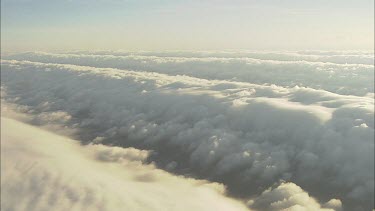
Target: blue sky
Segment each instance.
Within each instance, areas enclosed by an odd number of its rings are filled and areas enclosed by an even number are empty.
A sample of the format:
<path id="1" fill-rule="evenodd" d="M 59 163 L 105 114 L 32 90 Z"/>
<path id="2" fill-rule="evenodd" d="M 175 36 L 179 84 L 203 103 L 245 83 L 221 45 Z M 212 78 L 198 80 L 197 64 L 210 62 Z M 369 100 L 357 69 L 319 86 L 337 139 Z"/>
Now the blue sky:
<path id="1" fill-rule="evenodd" d="M 244 49 L 267 50 L 334 49 L 373 49 L 374 26 L 374 0 L 314 0 L 309 1 L 297 0 L 266 0 L 262 1 L 248 0 L 235 0 L 231 1 L 219 0 L 194 0 L 188 1 L 174 0 L 61 0 L 2 0 L 2 15 L 1 19 L 2 27 L 2 48 L 9 51 L 24 50 L 102 49 L 149 50 L 193 50 Z"/>

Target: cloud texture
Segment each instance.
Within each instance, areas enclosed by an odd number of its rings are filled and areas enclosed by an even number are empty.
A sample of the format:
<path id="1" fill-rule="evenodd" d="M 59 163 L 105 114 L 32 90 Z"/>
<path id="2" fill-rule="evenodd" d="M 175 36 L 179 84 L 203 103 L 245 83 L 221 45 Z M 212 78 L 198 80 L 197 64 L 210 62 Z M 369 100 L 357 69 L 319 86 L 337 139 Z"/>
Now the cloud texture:
<path id="1" fill-rule="evenodd" d="M 346 94 L 363 96 L 370 92 L 374 93 L 373 54 L 366 52 L 296 52 L 290 53 L 220 52 L 203 52 L 199 53 L 195 52 L 134 53 L 108 52 L 74 52 L 66 54 L 47 53 L 41 52 L 33 52 L 4 57 L 7 59 L 12 59 L 51 63 L 70 64 L 98 67 L 104 67 L 163 73 L 171 75 L 184 75 L 208 79 L 214 79 L 247 82 L 258 84 L 272 84 L 291 87 L 297 86 L 307 86 L 316 89 L 321 89 L 340 94 Z"/>
<path id="2" fill-rule="evenodd" d="M 11 211 L 26 210 L 30 211 L 55 210 L 143 210 L 208 210 L 212 209 L 219 210 L 247 210 L 246 205 L 223 196 L 224 189 L 222 185 L 205 181 L 186 179 L 171 175 L 161 170 L 156 169 L 151 165 L 142 164 L 148 153 L 132 148 L 122 148 L 99 145 L 90 145 L 83 147 L 74 141 L 10 119 L 2 118 L 1 173 L 1 204 L 2 210 Z"/>
<path id="3" fill-rule="evenodd" d="M 209 210 L 213 209 L 226 211 L 233 210 L 239 211 L 248 210 L 245 205 L 237 201 L 227 198 L 223 194 L 225 190 L 222 185 L 201 180 L 188 179 L 171 175 L 150 165 L 143 164 L 149 152 L 130 148 L 124 148 L 95 145 L 80 146 L 77 142 L 25 124 L 8 118 L 1 118 L 2 125 L 1 166 L 2 173 L 1 184 L 1 207 L 5 210 L 99 210 L 103 211 L 108 210 Z M 263 210 L 288 210 L 298 209 L 327 211 L 340 210 L 342 203 L 338 200 L 329 201 L 333 209 L 327 209 L 322 206 L 299 187 L 292 183 L 284 183 L 275 188 L 267 190 L 259 196 L 249 201 L 248 206 L 259 207 Z"/>
<path id="4" fill-rule="evenodd" d="M 343 207 L 348 210 L 368 210 L 374 207 L 374 127 L 373 66 L 366 64 L 346 64 L 303 61 L 276 61 L 248 59 L 234 65 L 239 59 L 197 58 L 182 58 L 148 57 L 133 60 L 141 64 L 146 71 L 113 68 L 116 59 L 122 68 L 131 66 L 131 62 L 116 55 L 109 56 L 112 60 L 106 63 L 105 56 L 69 54 L 60 55 L 50 54 L 25 54 L 12 57 L 32 61 L 2 60 L 2 83 L 5 101 L 15 104 L 18 110 L 33 115 L 32 123 L 42 125 L 59 124 L 76 130 L 76 136 L 82 141 L 152 150 L 148 160 L 169 171 L 224 183 L 232 195 L 243 198 L 266 197 L 263 202 L 259 199 L 249 203 L 251 208 L 270 210 L 297 209 L 304 204 L 310 204 L 313 210 L 321 204 L 328 208 Z M 267 203 L 270 197 L 279 202 L 273 204 Z M 320 201 L 312 200 L 301 188 Z M 248 62 L 253 69 L 240 69 L 244 64 L 247 68 Z M 296 78 L 301 82 L 298 86 L 292 81 Z M 282 193 L 291 197 L 277 197 Z"/>

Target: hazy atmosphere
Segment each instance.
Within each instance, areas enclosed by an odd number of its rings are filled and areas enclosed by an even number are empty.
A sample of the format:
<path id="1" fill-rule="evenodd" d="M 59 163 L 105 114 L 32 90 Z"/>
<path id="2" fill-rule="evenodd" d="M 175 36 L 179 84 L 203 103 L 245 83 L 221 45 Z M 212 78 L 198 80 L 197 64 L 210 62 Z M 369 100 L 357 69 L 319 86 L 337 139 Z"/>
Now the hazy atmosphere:
<path id="1" fill-rule="evenodd" d="M 28 0 L 1 0 L 1 211 L 79 210 L 116 211 L 180 210 L 255 211 L 280 211 L 285 210 L 374 211 L 374 0 L 324 0 L 311 1 L 277 0 L 255 1 L 236 0 L 232 1 L 214 0 L 193 1 L 73 0 L 66 1 Z"/>
<path id="2" fill-rule="evenodd" d="M 374 0 L 266 0 L 262 1 L 250 0 L 193 0 L 189 1 L 177 0 L 74 0 L 1 0 L 2 49 L 11 51 L 20 50 L 61 50 L 84 49 L 89 50 L 98 49 L 115 50 L 119 49 L 134 50 L 207 50 L 239 49 L 264 50 L 373 50 L 374 40 Z"/>

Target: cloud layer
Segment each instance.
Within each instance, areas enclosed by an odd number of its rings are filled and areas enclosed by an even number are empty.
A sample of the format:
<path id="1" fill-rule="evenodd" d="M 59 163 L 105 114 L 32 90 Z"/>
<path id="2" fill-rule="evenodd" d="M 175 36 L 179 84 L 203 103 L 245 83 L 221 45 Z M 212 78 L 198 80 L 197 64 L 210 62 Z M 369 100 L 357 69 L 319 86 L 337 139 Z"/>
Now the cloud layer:
<path id="1" fill-rule="evenodd" d="M 373 54 L 356 52 L 324 52 L 265 53 L 244 52 L 242 53 L 235 52 L 209 53 L 184 52 L 144 53 L 98 52 L 94 53 L 84 52 L 78 52 L 66 54 L 47 53 L 41 52 L 36 52 L 13 55 L 5 57 L 7 59 L 26 60 L 31 61 L 53 63 L 82 65 L 86 66 L 114 68 L 163 73 L 173 75 L 185 75 L 212 80 L 213 79 L 247 82 L 258 84 L 272 84 L 291 87 L 297 86 L 307 86 L 316 89 L 321 89 L 340 94 L 346 94 L 362 96 L 374 92 Z"/>
<path id="2" fill-rule="evenodd" d="M 60 56 L 45 54 L 38 56 L 33 55 L 27 59 L 40 62 L 2 60 L 2 73 L 3 99 L 17 105 L 17 110 L 34 115 L 31 123 L 41 125 L 60 124 L 76 130 L 76 136 L 83 141 L 152 150 L 148 160 L 155 161 L 158 166 L 173 172 L 224 183 L 233 195 L 245 198 L 254 198 L 262 195 L 280 200 L 279 205 L 258 201 L 251 202 L 251 207 L 271 210 L 284 208 L 291 204 L 297 207 L 312 202 L 299 187 L 307 191 L 328 208 L 338 206 L 339 202 L 331 199 L 340 199 L 347 210 L 368 210 L 373 208 L 374 200 L 374 105 L 373 92 L 370 88 L 373 81 L 373 66 L 364 64 L 345 65 L 336 63 L 267 61 L 258 60 L 259 65 L 250 74 L 243 69 L 234 67 L 231 58 L 225 72 L 216 68 L 225 66 L 221 58 L 218 67 L 216 58 L 193 59 L 206 69 L 199 69 L 191 63 L 173 60 L 174 69 L 169 66 L 158 66 L 158 62 L 139 61 L 147 71 L 81 66 L 83 62 L 89 61 L 91 66 L 117 65 L 112 62 L 105 63 L 101 56 L 64 55 Z M 250 83 L 245 77 L 253 77 L 258 79 L 263 74 L 271 85 Z M 298 196 L 283 200 L 277 198 L 279 192 Z M 301 86 L 295 86 L 289 80 L 295 77 L 302 79 Z M 117 64 L 130 65 L 129 60 L 120 60 Z M 334 74 L 331 78 L 326 75 L 330 67 Z M 71 63 L 67 64 L 45 63 L 46 62 Z M 315 201 L 311 207 L 320 205 Z M 329 68 L 321 71 L 318 67 Z M 164 64 L 164 58 L 158 58 Z"/>
<path id="3" fill-rule="evenodd" d="M 10 119 L 2 118 L 1 149 L 1 206 L 3 210 L 26 210 L 30 211 L 57 210 L 98 210 L 102 211 L 119 210 L 208 210 L 212 209 L 225 211 L 230 210 L 247 210 L 245 205 L 237 201 L 227 198 L 223 194 L 224 189 L 222 185 L 205 181 L 186 179 L 171 175 L 163 171 L 156 169 L 151 165 L 142 164 L 148 153 L 132 148 L 122 148 L 97 145 L 79 146 L 78 142 L 38 129 Z"/>
<path id="4" fill-rule="evenodd" d="M 120 209 L 133 210 L 214 210 L 232 211 L 249 210 L 243 203 L 227 198 L 223 194 L 225 190 L 222 185 L 201 180 L 188 179 L 171 175 L 150 165 L 143 164 L 149 152 L 130 148 L 124 148 L 95 145 L 80 146 L 77 142 L 25 124 L 8 118 L 2 118 L 2 135 L 1 156 L 2 160 L 1 171 L 3 172 L 1 182 L 1 207 L 5 210 L 39 210 L 116 210 Z M 294 183 L 284 183 L 273 189 L 268 189 L 259 196 L 250 200 L 247 204 L 257 210 L 313 210 L 332 211 L 341 209 L 341 202 L 335 199 L 322 206 Z"/>

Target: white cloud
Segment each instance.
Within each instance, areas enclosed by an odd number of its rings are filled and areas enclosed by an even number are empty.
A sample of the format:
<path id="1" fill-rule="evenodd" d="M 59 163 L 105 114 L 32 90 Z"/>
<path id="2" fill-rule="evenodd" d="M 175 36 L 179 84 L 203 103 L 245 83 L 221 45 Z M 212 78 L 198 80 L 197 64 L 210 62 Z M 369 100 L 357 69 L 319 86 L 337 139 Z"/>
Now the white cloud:
<path id="1" fill-rule="evenodd" d="M 306 81 L 302 86 L 290 87 L 286 86 L 253 84 L 240 79 L 245 75 L 249 77 L 253 75 L 236 69 L 233 65 L 226 67 L 233 71 L 220 79 L 221 69 L 215 70 L 216 65 L 209 62 L 203 65 L 208 71 L 192 68 L 190 73 L 186 62 L 181 68 L 178 62 L 173 61 L 173 65 L 188 76 L 172 74 L 170 69 L 164 69 L 158 73 L 153 72 L 160 68 L 155 62 L 145 65 L 153 67 L 147 72 L 83 66 L 75 65 L 2 60 L 2 84 L 6 93 L 3 97 L 6 101 L 16 104 L 18 108 L 33 115 L 39 124 L 60 124 L 76 130 L 76 136 L 85 141 L 122 146 L 130 146 L 154 151 L 149 157 L 159 166 L 177 173 L 193 175 L 224 183 L 234 195 L 245 197 L 253 197 L 261 194 L 269 187 L 283 180 L 296 184 L 324 203 L 334 198 L 339 199 L 345 208 L 357 210 L 373 208 L 374 188 L 374 106 L 373 91 L 363 96 L 343 95 L 326 91 L 333 84 L 336 90 L 339 85 L 331 81 L 340 80 L 342 74 L 353 76 L 353 80 L 343 80 L 339 90 L 350 89 L 352 93 L 360 95 L 373 78 L 362 79 L 374 68 L 363 65 L 321 64 L 322 68 L 338 68 L 333 70 L 337 75 L 328 81 L 322 79 L 327 70 L 315 72 L 318 76 L 307 70 L 312 67 L 318 67 L 320 63 L 298 62 L 286 63 L 296 65 L 292 71 L 273 72 L 284 62 L 275 62 L 267 76 L 268 80 L 279 82 L 281 76 L 290 80 L 298 70 Z M 66 61 L 75 64 L 86 61 L 84 57 L 67 55 Z M 98 63 L 91 64 L 107 66 L 98 56 Z M 54 56 L 37 58 L 45 62 Z M 120 60 L 119 64 L 129 65 L 128 60 Z M 64 118 L 49 118 L 49 113 L 56 117 L 62 114 Z M 58 56 L 58 61 L 64 62 L 64 56 Z M 336 203 L 332 202 L 325 207 L 330 208 Z M 236 81 L 229 81 L 233 76 L 237 77 Z M 352 66 L 365 69 L 350 69 Z M 260 72 L 268 69 L 259 69 Z"/>
<path id="2" fill-rule="evenodd" d="M 151 52 L 137 53 L 90 52 L 63 54 L 37 52 L 33 53 L 18 54 L 4 57 L 8 59 L 26 60 L 38 62 L 55 63 L 126 69 L 163 73 L 173 75 L 186 75 L 200 78 L 239 81 L 260 84 L 275 84 L 281 86 L 306 86 L 317 89 L 321 89 L 341 94 L 357 95 L 361 96 L 374 92 L 373 57 L 373 53 L 365 52 L 297 52 L 273 53 L 245 52 L 241 53 L 235 52 L 230 53 L 226 52 L 217 53 L 175 52 L 155 53 Z"/>
<path id="3" fill-rule="evenodd" d="M 213 209 L 225 211 L 230 210 L 247 210 L 246 206 L 239 202 L 228 198 L 223 195 L 224 189 L 222 185 L 201 180 L 187 179 L 169 174 L 150 165 L 142 164 L 149 152 L 130 148 L 122 148 L 97 145 L 80 146 L 77 142 L 7 118 L 1 118 L 2 127 L 1 140 L 1 206 L 3 210 L 35 210 L 39 211 L 46 210 L 120 210 L 209 210 Z"/>
<path id="4" fill-rule="evenodd" d="M 312 198 L 298 186 L 293 183 L 283 183 L 275 188 L 270 188 L 266 190 L 258 197 L 249 201 L 250 206 L 254 208 L 259 208 L 259 210 L 273 210 L 294 211 L 302 210 L 311 211 L 320 210 L 324 211 L 333 210 L 341 210 L 341 201 L 336 199 L 331 200 L 326 204 L 326 208 L 322 208 L 322 206 L 313 198 Z"/>

